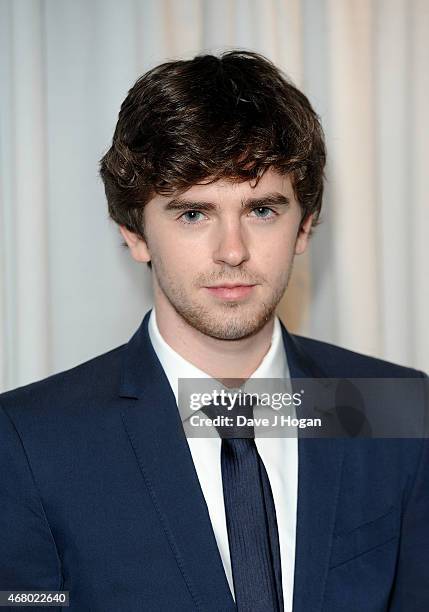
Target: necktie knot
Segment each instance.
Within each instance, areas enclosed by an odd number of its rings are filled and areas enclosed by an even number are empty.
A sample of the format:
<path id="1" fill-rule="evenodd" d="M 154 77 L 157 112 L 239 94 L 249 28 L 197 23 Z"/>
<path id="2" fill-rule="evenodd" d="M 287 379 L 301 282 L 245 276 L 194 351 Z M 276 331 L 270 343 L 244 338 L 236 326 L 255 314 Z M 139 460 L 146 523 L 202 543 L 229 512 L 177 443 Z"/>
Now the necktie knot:
<path id="1" fill-rule="evenodd" d="M 217 419 L 216 429 L 220 438 L 254 438 L 253 414 L 254 402 L 251 394 L 234 391 L 229 390 L 225 395 L 222 402 L 212 403 L 200 409 L 211 419 Z"/>

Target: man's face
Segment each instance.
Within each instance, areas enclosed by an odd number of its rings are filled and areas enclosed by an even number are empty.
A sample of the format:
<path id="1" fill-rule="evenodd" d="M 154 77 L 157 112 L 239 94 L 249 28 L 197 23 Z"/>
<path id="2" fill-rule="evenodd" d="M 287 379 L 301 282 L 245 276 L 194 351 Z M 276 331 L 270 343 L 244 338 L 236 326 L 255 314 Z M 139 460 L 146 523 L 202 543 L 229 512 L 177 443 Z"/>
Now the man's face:
<path id="1" fill-rule="evenodd" d="M 305 251 L 311 222 L 310 216 L 300 229 L 302 212 L 295 198 L 290 177 L 281 175 L 270 169 L 262 177 L 256 187 L 247 182 L 240 183 L 220 180 L 210 184 L 196 185 L 179 196 L 155 196 L 146 206 L 144 212 L 145 242 L 123 228 L 121 230 L 135 259 L 142 262 L 152 261 L 155 302 L 157 310 L 171 309 L 193 328 L 211 337 L 226 340 L 236 340 L 255 334 L 270 320 L 287 286 L 294 256 Z"/>

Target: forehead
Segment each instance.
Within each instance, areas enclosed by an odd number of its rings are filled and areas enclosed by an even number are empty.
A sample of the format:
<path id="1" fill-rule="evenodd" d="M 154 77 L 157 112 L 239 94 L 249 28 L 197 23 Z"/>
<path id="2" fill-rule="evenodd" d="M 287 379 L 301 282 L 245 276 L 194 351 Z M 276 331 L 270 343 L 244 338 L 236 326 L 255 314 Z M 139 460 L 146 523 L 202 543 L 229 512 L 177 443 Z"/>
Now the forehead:
<path id="1" fill-rule="evenodd" d="M 293 187 L 290 175 L 282 175 L 269 168 L 264 174 L 257 183 L 254 181 L 245 181 L 239 182 L 226 179 L 220 179 L 212 183 L 198 184 L 185 191 L 180 194 L 181 198 L 202 200 L 207 199 L 220 201 L 225 199 L 230 200 L 261 197 L 267 193 L 277 192 L 289 197 L 293 198 Z"/>

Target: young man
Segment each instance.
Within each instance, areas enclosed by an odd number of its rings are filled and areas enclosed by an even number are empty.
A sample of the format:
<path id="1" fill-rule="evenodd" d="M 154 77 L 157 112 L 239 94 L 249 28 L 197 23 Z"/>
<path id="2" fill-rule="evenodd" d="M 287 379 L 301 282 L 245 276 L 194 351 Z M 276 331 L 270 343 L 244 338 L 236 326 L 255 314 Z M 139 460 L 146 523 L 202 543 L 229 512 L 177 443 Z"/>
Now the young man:
<path id="1" fill-rule="evenodd" d="M 213 612 L 326 611 L 405 612 L 429 610 L 429 472 L 425 439 L 299 439 L 295 437 L 249 438 L 236 435 L 186 439 L 184 432 L 187 415 L 178 408 L 178 379 L 209 377 L 214 379 L 401 378 L 424 380 L 422 373 L 288 333 L 274 312 L 286 289 L 295 255 L 303 253 L 321 209 L 325 150 L 321 126 L 308 100 L 266 59 L 254 53 L 235 51 L 216 57 L 209 55 L 159 65 L 136 82 L 122 105 L 113 141 L 100 166 L 111 216 L 117 224 L 134 260 L 151 265 L 155 305 L 128 343 L 75 368 L 1 396 L 0 496 L 0 590 L 62 590 L 70 592 L 70 610 Z M 415 402 L 423 404 L 423 394 L 416 394 Z"/>

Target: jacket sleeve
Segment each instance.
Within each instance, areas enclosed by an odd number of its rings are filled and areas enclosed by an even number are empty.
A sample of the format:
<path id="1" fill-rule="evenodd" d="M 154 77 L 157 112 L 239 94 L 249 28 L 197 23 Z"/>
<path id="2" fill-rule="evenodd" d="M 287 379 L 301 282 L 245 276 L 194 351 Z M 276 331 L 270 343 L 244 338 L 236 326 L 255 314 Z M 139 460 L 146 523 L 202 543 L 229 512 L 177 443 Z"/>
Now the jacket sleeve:
<path id="1" fill-rule="evenodd" d="M 7 412 L 0 407 L 0 590 L 60 590 L 62 585 L 61 568 L 56 546 L 48 523 L 27 456 L 18 432 Z M 54 611 L 54 607 L 44 608 Z"/>
<path id="2" fill-rule="evenodd" d="M 406 504 L 402 522 L 400 551 L 394 588 L 388 612 L 421 612 L 429 609 L 429 444 L 427 422 L 426 423 L 425 437 L 422 441 L 419 464 L 409 498 Z M 426 395 L 425 402 L 426 417 L 427 419 L 427 393 L 429 378 L 424 374 Z"/>

